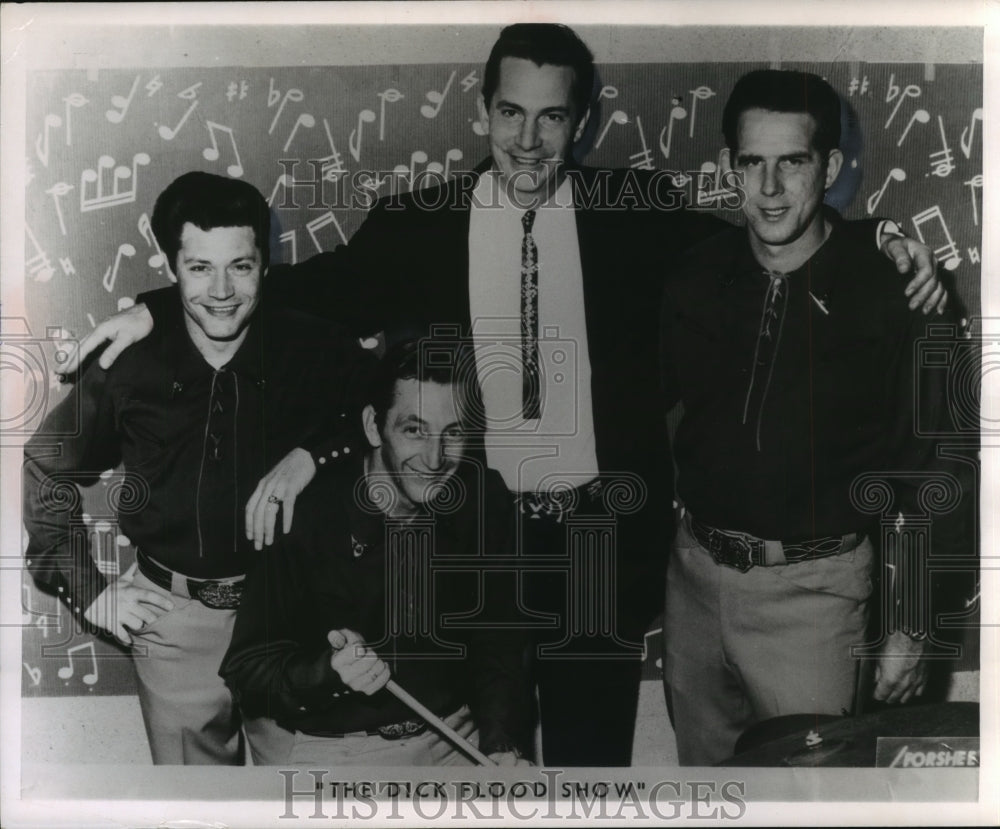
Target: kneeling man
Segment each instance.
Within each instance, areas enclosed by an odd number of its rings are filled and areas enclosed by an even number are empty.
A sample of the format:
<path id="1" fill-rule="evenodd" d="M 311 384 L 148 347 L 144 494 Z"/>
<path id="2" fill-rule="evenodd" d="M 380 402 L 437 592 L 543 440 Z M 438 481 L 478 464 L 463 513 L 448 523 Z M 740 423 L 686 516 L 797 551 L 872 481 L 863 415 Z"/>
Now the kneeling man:
<path id="1" fill-rule="evenodd" d="M 460 376 L 460 351 L 411 340 L 391 347 L 377 368 L 362 416 L 369 452 L 314 483 L 301 498 L 290 534 L 277 537 L 262 567 L 249 578 L 231 644 L 221 671 L 248 716 L 268 715 L 296 734 L 290 762 L 296 765 L 467 765 L 471 761 L 385 688 L 390 677 L 494 761 L 503 765 L 520 764 L 530 728 L 527 689 L 523 667 L 525 638 L 518 625 L 514 590 L 499 589 L 503 574 L 486 572 L 490 556 L 510 555 L 515 524 L 508 493 L 499 474 L 466 458 L 466 422 L 472 401 Z"/>

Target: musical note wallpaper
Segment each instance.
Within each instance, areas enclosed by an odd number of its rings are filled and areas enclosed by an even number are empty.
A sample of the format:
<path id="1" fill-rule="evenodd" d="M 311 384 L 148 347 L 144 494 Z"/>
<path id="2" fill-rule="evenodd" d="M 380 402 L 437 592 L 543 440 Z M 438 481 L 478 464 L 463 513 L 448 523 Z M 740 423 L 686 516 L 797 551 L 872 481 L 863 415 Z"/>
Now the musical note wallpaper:
<path id="1" fill-rule="evenodd" d="M 297 262 L 349 240 L 364 219 L 373 195 L 387 192 L 392 175 L 412 186 L 474 166 L 488 154 L 475 109 L 483 75 L 481 64 L 171 69 L 87 69 L 31 72 L 28 79 L 25 301 L 31 331 L 53 337 L 85 335 L 97 322 L 132 303 L 140 291 L 169 284 L 170 274 L 148 223 L 156 195 L 177 176 L 194 168 L 249 181 L 266 196 L 273 209 L 272 261 Z M 932 248 L 966 319 L 980 314 L 983 92 L 981 64 L 782 64 L 824 75 L 844 98 L 844 172 L 827 199 L 847 217 L 887 216 Z M 668 170 L 686 173 L 690 202 L 738 222 L 740 214 L 723 209 L 717 173 L 722 107 L 737 77 L 766 63 L 650 63 L 600 65 L 600 98 L 576 157 L 590 165 Z M 23 691 L 26 696 L 134 693 L 133 669 L 123 650 L 78 632 L 54 598 L 39 593 L 23 573 Z M 84 496 L 85 523 L 103 572 L 113 577 L 131 566 L 135 551 L 118 530 L 107 497 L 111 472 Z M 53 383 L 49 400 L 58 400 L 66 390 Z"/>

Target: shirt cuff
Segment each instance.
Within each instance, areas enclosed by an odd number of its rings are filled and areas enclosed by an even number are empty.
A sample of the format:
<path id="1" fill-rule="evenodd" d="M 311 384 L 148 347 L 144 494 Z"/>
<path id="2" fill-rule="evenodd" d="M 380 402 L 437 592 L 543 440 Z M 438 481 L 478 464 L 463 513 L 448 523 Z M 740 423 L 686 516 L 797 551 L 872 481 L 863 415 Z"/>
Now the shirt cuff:
<path id="1" fill-rule="evenodd" d="M 905 235 L 897 223 L 890 219 L 884 219 L 878 223 L 876 230 L 876 246 L 880 251 L 887 238 L 905 238 Z"/>
<path id="2" fill-rule="evenodd" d="M 308 438 L 302 442 L 302 447 L 311 455 L 318 470 L 323 468 L 349 459 L 363 452 L 360 439 L 356 431 L 345 429 L 338 434 L 332 436 L 326 435 L 318 435 Z M 340 413 L 341 422 L 346 422 L 346 414 Z"/>

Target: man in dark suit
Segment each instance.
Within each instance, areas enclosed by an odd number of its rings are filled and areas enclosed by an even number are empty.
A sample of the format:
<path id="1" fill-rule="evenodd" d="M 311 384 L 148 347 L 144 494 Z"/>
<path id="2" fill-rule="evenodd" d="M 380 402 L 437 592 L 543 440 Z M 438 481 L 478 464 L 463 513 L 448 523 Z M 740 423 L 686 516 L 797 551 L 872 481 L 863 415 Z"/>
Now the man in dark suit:
<path id="1" fill-rule="evenodd" d="M 276 268 L 267 288 L 288 304 L 320 310 L 362 335 L 382 330 L 391 340 L 445 325 L 473 339 L 485 406 L 485 455 L 518 498 L 521 511 L 521 554 L 536 557 L 532 571 L 523 575 L 524 605 L 546 639 L 535 651 L 544 760 L 547 765 L 629 765 L 640 677 L 639 641 L 660 608 L 671 512 L 672 475 L 657 361 L 659 296 L 669 262 L 679 251 L 717 231 L 723 224 L 657 192 L 664 174 L 577 167 L 570 153 L 586 126 L 594 83 L 593 55 L 572 30 L 557 24 L 517 24 L 503 29 L 484 71 L 480 118 L 489 139 L 491 159 L 446 184 L 380 200 L 349 244 L 289 269 Z M 282 464 L 265 479 L 248 506 L 248 532 L 269 543 L 274 521 L 273 497 L 289 505 L 328 458 L 316 457 L 312 466 Z M 150 325 L 150 315 L 138 305 L 127 328 L 101 358 L 105 363 Z M 84 346 L 118 335 L 102 324 Z M 933 285 L 913 298 L 935 304 L 940 297 Z M 874 222 L 851 229 L 875 243 Z M 904 244 L 895 242 L 892 253 L 910 263 Z M 156 294 L 145 297 L 159 325 Z M 926 248 L 920 255 L 930 275 Z"/>

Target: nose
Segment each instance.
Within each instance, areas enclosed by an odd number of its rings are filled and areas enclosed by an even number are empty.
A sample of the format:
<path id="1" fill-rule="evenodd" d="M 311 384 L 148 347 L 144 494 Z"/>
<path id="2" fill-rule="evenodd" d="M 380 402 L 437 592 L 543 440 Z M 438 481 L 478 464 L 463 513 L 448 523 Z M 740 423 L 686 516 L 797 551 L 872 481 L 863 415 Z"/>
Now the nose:
<path id="1" fill-rule="evenodd" d="M 209 294 L 212 299 L 221 300 L 230 298 L 234 294 L 233 281 L 225 268 L 217 270 L 211 282 Z"/>
<path id="2" fill-rule="evenodd" d="M 769 163 L 764 165 L 763 178 L 761 188 L 761 193 L 766 196 L 774 196 L 779 194 L 783 190 L 777 164 Z"/>
<path id="3" fill-rule="evenodd" d="M 440 435 L 428 437 L 425 443 L 423 454 L 423 462 L 427 470 L 433 472 L 439 471 L 444 465 L 445 460 L 444 443 Z"/>
<path id="4" fill-rule="evenodd" d="M 526 150 L 531 150 L 537 148 L 540 144 L 540 131 L 537 124 L 533 118 L 525 118 L 518 136 L 518 142 L 520 147 Z"/>

